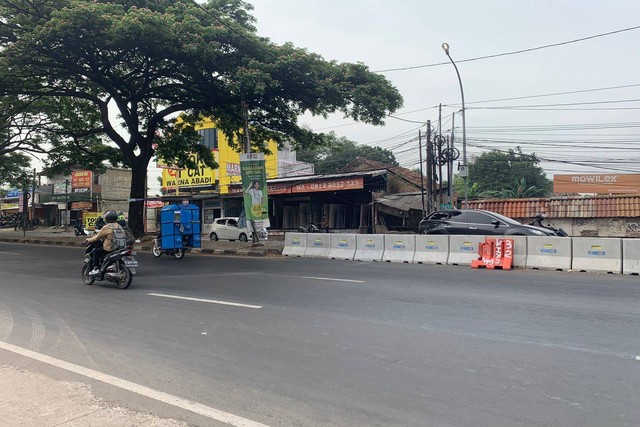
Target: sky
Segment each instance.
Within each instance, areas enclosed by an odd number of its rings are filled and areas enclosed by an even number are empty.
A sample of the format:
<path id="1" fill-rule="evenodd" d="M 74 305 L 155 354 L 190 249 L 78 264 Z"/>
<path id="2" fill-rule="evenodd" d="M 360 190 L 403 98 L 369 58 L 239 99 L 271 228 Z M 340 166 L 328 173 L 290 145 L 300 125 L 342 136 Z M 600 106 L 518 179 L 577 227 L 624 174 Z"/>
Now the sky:
<path id="1" fill-rule="evenodd" d="M 461 93 L 455 70 L 441 46 L 444 41 L 450 44 L 450 56 L 457 64 L 463 85 L 465 101 L 467 153 L 469 160 L 489 149 L 506 150 L 520 146 L 525 153 L 536 152 L 547 175 L 574 173 L 640 173 L 640 2 L 636 0 L 540 0 L 534 1 L 480 0 L 448 1 L 409 0 L 388 1 L 373 0 L 250 0 L 259 34 L 278 44 L 289 42 L 336 62 L 361 62 L 388 78 L 404 97 L 404 107 L 387 119 L 384 127 L 360 124 L 336 114 L 327 119 L 305 116 L 299 121 L 317 131 L 335 133 L 359 143 L 390 149 L 403 167 L 419 168 L 418 129 L 425 133 L 427 119 L 437 132 L 440 103 L 442 135 L 451 134 L 453 118 L 456 145 L 462 153 Z"/>

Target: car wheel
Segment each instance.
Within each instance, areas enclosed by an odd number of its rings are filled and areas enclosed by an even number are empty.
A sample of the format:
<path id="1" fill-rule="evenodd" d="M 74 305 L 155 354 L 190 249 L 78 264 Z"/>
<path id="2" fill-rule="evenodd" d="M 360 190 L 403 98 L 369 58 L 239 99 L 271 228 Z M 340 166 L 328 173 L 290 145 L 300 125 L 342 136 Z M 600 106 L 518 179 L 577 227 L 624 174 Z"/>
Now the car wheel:
<path id="1" fill-rule="evenodd" d="M 241 233 L 239 237 L 239 239 L 241 242 L 245 242 L 248 241 L 247 235 L 245 233 Z"/>
<path id="2" fill-rule="evenodd" d="M 218 237 L 217 234 L 212 232 L 210 235 L 210 240 L 213 241 L 218 241 Z"/>

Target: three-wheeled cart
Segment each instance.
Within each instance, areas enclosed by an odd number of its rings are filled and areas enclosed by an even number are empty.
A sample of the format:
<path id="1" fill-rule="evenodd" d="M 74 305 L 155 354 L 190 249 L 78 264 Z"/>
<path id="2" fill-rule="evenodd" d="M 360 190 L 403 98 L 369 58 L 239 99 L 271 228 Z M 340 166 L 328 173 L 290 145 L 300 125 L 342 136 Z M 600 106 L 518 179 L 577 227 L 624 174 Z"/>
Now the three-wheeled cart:
<path id="1" fill-rule="evenodd" d="M 154 240 L 153 249 L 154 256 L 158 257 L 163 254 L 172 255 L 179 259 L 183 259 L 186 249 L 191 248 L 201 248 L 201 234 L 200 211 L 198 206 L 190 204 L 172 204 L 162 208 L 160 214 L 160 236 Z"/>

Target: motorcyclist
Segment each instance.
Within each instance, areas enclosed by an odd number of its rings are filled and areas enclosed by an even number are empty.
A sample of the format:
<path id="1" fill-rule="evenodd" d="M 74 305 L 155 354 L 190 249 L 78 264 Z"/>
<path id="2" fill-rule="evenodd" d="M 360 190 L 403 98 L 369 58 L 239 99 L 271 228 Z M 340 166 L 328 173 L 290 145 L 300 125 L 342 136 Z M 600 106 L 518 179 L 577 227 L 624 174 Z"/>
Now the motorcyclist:
<path id="1" fill-rule="evenodd" d="M 84 243 L 94 243 L 100 240 L 103 240 L 103 245 L 94 249 L 92 252 L 92 262 L 93 270 L 88 274 L 92 276 L 99 274 L 100 261 L 103 257 L 105 255 L 113 251 L 113 229 L 121 229 L 122 227 L 117 223 L 118 213 L 112 210 L 108 210 L 104 215 L 104 219 L 106 223 L 106 226 L 102 227 L 99 232 L 95 236 L 85 239 Z"/>

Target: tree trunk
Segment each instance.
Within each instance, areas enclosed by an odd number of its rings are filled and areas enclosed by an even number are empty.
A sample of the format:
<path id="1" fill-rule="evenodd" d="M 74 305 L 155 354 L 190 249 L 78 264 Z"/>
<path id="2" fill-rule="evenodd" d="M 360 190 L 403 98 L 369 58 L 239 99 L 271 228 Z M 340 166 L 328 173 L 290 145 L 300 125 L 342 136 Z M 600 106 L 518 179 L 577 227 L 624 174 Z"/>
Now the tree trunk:
<path id="1" fill-rule="evenodd" d="M 131 164 L 131 168 L 132 176 L 130 196 L 129 209 L 128 225 L 135 237 L 140 237 L 144 235 L 144 215 L 146 192 L 146 185 L 148 162 L 140 158 L 136 158 Z"/>

